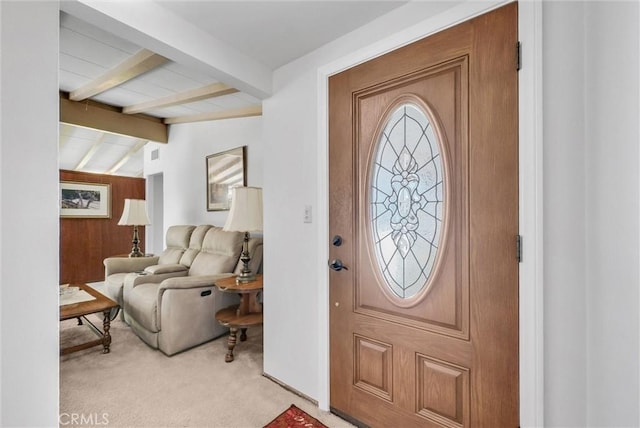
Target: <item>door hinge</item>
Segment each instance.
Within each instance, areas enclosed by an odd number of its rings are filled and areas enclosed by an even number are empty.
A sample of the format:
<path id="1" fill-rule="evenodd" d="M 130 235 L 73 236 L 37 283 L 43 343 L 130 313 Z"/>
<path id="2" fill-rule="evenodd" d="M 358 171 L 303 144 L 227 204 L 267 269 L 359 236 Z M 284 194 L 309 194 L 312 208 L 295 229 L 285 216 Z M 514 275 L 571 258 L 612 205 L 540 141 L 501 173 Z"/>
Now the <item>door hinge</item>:
<path id="1" fill-rule="evenodd" d="M 519 264 L 520 263 L 522 262 L 522 237 L 521 235 L 517 235 L 516 240 L 516 258 Z"/>
<path id="2" fill-rule="evenodd" d="M 521 69 L 522 65 L 522 46 L 520 41 L 519 40 L 516 44 L 516 70 L 518 71 Z"/>

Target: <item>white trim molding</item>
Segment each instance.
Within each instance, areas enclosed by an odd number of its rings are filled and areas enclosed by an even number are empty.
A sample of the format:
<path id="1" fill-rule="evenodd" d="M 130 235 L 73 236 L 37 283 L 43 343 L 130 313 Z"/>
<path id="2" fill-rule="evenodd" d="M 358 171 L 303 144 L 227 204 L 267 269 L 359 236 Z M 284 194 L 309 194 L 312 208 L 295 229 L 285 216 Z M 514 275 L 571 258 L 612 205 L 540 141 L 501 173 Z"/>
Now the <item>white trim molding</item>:
<path id="1" fill-rule="evenodd" d="M 542 197 L 542 16 L 541 0 L 519 2 L 519 35 L 523 48 L 522 67 L 519 78 L 519 154 L 520 188 L 519 213 L 520 233 L 523 237 L 523 258 L 520 268 L 520 350 L 520 427 L 535 427 L 544 425 L 543 326 Z M 317 69 L 318 111 L 317 190 L 318 242 L 327 243 L 328 232 L 328 78 L 334 74 L 504 5 L 509 1 L 465 2 L 440 14 Z M 318 293 L 319 315 L 318 349 L 323 350 L 319 355 L 318 404 L 321 410 L 330 410 L 329 387 L 330 374 L 329 341 L 329 288 L 328 271 L 325 264 L 330 250 L 327 244 L 320 246 L 318 259 L 319 285 Z"/>
<path id="2" fill-rule="evenodd" d="M 542 28 L 542 0 L 519 2 L 519 36 L 522 48 L 521 60 L 523 65 L 519 73 L 519 170 L 520 174 L 519 191 L 519 213 L 520 233 L 523 237 L 522 244 L 522 261 L 519 274 L 520 330 L 520 426 L 525 427 L 544 427 L 544 413 L 543 282 L 543 107 Z"/>

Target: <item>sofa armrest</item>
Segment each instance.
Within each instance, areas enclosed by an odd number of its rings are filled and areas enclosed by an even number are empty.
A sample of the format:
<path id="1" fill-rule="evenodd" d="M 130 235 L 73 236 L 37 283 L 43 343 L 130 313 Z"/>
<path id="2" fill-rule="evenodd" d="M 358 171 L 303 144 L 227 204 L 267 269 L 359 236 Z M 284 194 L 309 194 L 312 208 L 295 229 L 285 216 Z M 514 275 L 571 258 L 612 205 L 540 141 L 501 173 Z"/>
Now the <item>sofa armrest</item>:
<path id="1" fill-rule="evenodd" d="M 136 257 L 132 258 L 122 257 L 112 257 L 104 259 L 103 263 L 105 267 L 105 280 L 110 274 L 141 271 L 150 266 L 157 264 L 159 257 L 156 256 L 152 257 Z"/>
<path id="2" fill-rule="evenodd" d="M 199 276 L 190 276 L 165 279 L 160 285 L 160 291 L 168 289 L 187 289 L 214 286 L 217 280 L 234 276 L 233 274 L 229 273 Z"/>
<path id="3" fill-rule="evenodd" d="M 182 264 L 177 263 L 175 264 L 171 264 L 153 265 L 145 268 L 144 272 L 147 274 L 158 275 L 163 274 L 180 272 L 184 272 L 188 271 L 188 267 Z"/>
<path id="4" fill-rule="evenodd" d="M 131 292 L 132 289 L 139 285 L 144 284 L 151 283 L 160 284 L 164 281 L 173 278 L 178 277 L 183 278 L 187 273 L 187 271 L 183 271 L 181 272 L 174 272 L 163 274 L 159 274 L 155 275 L 151 274 L 147 274 L 131 273 L 125 276 L 124 283 L 123 295 L 125 299 L 127 294 Z"/>
<path id="5" fill-rule="evenodd" d="M 163 281 L 158 287 L 157 300 L 158 320 L 161 320 L 163 305 L 164 307 L 163 299 L 167 298 L 172 300 L 176 299 L 180 301 L 178 296 L 183 295 L 190 296 L 194 289 L 208 289 L 212 290 L 208 294 L 214 291 L 216 280 L 233 276 L 231 273 L 197 276 L 189 276 L 177 278 L 170 278 Z M 161 330 L 162 321 L 158 321 L 158 326 Z M 206 290 L 201 291 L 206 294 Z M 167 305 L 172 306 L 168 302 Z M 204 296 L 204 293 L 199 296 Z"/>

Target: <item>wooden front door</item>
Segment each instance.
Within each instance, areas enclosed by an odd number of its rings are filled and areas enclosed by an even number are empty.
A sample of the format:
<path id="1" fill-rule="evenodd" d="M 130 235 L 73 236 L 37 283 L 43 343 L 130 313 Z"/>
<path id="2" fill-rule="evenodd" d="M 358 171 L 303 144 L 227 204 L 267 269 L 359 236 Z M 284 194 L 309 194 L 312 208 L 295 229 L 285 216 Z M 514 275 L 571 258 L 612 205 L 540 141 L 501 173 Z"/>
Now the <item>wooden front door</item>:
<path id="1" fill-rule="evenodd" d="M 329 83 L 330 237 L 330 399 L 332 410 L 367 425 L 385 427 L 436 426 L 515 427 L 519 426 L 518 375 L 518 262 L 515 254 L 518 231 L 518 117 L 516 55 L 517 33 L 517 3 L 512 3 L 331 77 Z"/>

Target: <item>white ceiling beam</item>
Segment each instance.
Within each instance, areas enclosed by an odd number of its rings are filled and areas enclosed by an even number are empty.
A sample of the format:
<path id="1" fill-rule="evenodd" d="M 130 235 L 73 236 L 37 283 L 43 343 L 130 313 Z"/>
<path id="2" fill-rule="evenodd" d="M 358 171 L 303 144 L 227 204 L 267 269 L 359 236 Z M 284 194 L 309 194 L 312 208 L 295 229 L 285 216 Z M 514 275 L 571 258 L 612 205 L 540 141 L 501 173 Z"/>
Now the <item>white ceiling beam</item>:
<path id="1" fill-rule="evenodd" d="M 157 67 L 166 63 L 169 59 L 143 48 L 135 54 L 97 78 L 91 81 L 79 88 L 71 92 L 69 98 L 73 101 L 81 101 L 120 85 L 125 82 L 143 74 Z"/>
<path id="2" fill-rule="evenodd" d="M 60 1 L 61 10 L 138 45 L 146 48 L 185 66 L 212 76 L 217 80 L 260 99 L 268 98 L 272 92 L 272 71 L 268 67 L 197 27 L 162 6 L 160 2 L 144 1 L 129 1 L 125 2 L 82 0 Z"/>
<path id="3" fill-rule="evenodd" d="M 174 124 L 204 121 L 209 121 L 226 119 L 247 117 L 256 116 L 262 116 L 262 108 L 260 104 L 252 106 L 215 112 L 209 112 L 186 116 L 168 118 L 164 119 L 164 123 L 168 125 Z"/>
<path id="4" fill-rule="evenodd" d="M 73 169 L 77 171 L 82 169 L 89 161 L 95 154 L 106 137 L 106 133 L 101 133 L 90 149 L 76 166 L 76 167 Z"/>
<path id="5" fill-rule="evenodd" d="M 190 103 L 206 99 L 222 96 L 239 92 L 238 90 L 222 83 L 213 83 L 200 88 L 195 89 L 172 95 L 158 99 L 134 105 L 124 107 L 122 112 L 126 114 L 133 114 L 156 109 L 169 107 L 177 105 Z"/>
<path id="6" fill-rule="evenodd" d="M 113 174 L 117 171 L 128 161 L 130 157 L 137 153 L 148 141 L 143 139 L 137 139 L 137 140 L 133 147 L 120 159 L 105 173 L 108 174 Z"/>

